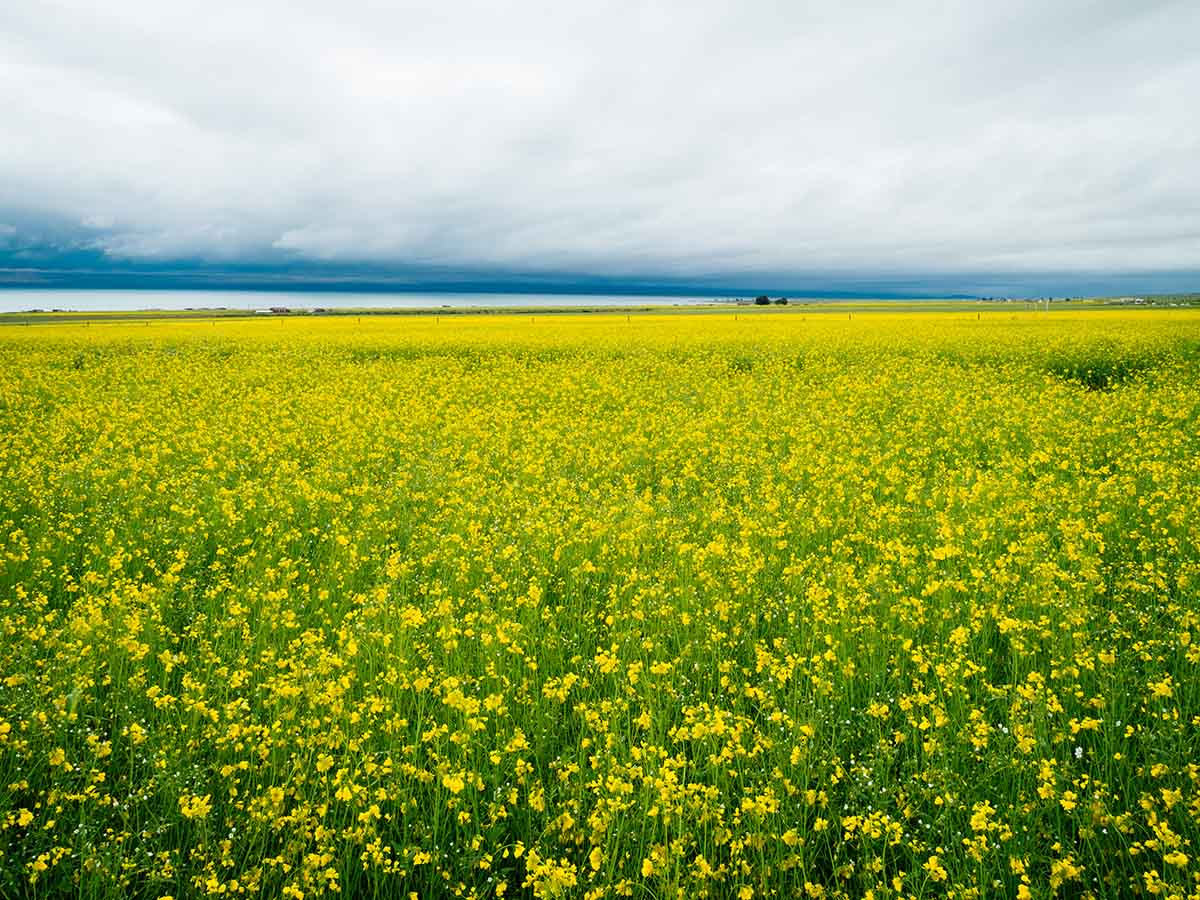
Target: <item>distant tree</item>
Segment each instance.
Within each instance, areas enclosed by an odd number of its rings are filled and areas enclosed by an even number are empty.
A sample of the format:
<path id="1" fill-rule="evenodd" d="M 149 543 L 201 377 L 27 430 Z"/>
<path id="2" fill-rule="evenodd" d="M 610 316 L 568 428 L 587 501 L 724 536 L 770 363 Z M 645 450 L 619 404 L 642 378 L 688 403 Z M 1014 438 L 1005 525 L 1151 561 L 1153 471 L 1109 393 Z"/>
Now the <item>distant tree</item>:
<path id="1" fill-rule="evenodd" d="M 787 305 L 789 300 L 785 297 L 780 297 L 775 300 L 776 305 Z"/>
<path id="2" fill-rule="evenodd" d="M 765 295 L 761 295 L 755 298 L 755 305 L 769 305 L 771 301 L 769 297 Z"/>

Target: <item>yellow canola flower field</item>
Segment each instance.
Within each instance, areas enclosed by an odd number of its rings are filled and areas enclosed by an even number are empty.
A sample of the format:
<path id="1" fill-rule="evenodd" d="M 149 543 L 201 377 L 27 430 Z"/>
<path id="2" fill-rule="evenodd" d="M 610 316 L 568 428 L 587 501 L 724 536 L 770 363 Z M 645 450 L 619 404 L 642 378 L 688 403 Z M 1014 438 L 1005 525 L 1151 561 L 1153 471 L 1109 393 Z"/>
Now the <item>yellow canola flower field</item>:
<path id="1" fill-rule="evenodd" d="M 997 898 L 1200 898 L 1200 313 L 1184 310 L 1011 312 L 707 314 L 290 318 L 4 327 L 0 347 L 0 896 L 175 897 Z"/>

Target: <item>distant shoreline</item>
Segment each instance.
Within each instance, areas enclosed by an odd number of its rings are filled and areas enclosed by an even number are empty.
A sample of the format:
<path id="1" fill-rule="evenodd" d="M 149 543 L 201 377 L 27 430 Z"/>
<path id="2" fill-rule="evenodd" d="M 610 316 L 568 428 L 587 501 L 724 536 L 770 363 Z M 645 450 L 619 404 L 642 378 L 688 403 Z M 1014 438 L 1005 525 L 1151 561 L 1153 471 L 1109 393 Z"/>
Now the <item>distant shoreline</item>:
<path id="1" fill-rule="evenodd" d="M 1104 297 L 1050 301 L 1033 298 L 1009 299 L 971 299 L 945 298 L 893 299 L 795 298 L 786 303 L 757 304 L 749 298 L 703 299 L 693 298 L 686 302 L 579 303 L 527 305 L 516 304 L 498 305 L 451 304 L 398 307 L 329 307 L 313 306 L 209 307 L 104 309 L 36 308 L 0 311 L 0 325 L 42 325 L 86 323 L 111 324 L 155 320 L 196 321 L 329 318 L 416 316 L 597 315 L 736 314 L 749 315 L 786 314 L 838 314 L 916 312 L 943 313 L 1004 313 L 1120 309 L 1168 310 L 1200 308 L 1200 294 L 1140 298 Z"/>

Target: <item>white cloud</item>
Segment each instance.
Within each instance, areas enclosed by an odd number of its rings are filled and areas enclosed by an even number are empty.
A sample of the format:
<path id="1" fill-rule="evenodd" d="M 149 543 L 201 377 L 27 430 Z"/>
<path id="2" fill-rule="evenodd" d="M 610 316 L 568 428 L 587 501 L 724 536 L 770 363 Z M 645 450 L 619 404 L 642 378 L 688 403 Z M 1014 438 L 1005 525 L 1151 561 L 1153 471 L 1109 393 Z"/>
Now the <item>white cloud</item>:
<path id="1" fill-rule="evenodd" d="M 96 240 L 113 256 L 234 258 L 284 253 L 314 258 L 692 275 L 748 272 L 1195 269 L 1200 252 L 1200 5 L 1182 2 L 848 3 L 405 3 L 187 2 L 35 0 L 0 7 L 0 208 L 57 216 L 103 232 Z"/>

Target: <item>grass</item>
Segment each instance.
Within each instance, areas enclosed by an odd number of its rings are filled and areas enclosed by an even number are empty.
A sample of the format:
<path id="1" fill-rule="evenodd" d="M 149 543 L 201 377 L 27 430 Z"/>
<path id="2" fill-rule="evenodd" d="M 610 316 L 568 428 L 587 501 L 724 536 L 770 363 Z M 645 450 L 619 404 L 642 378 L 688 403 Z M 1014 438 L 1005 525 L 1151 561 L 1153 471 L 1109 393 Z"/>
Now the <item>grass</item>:
<path id="1" fill-rule="evenodd" d="M 1192 311 L 880 312 L 847 318 L 773 309 L 759 314 L 404 317 L 70 324 L 0 331 L 0 896 L 787 897 L 1196 896 L 1200 831 L 1200 602 L 1200 314 Z"/>

